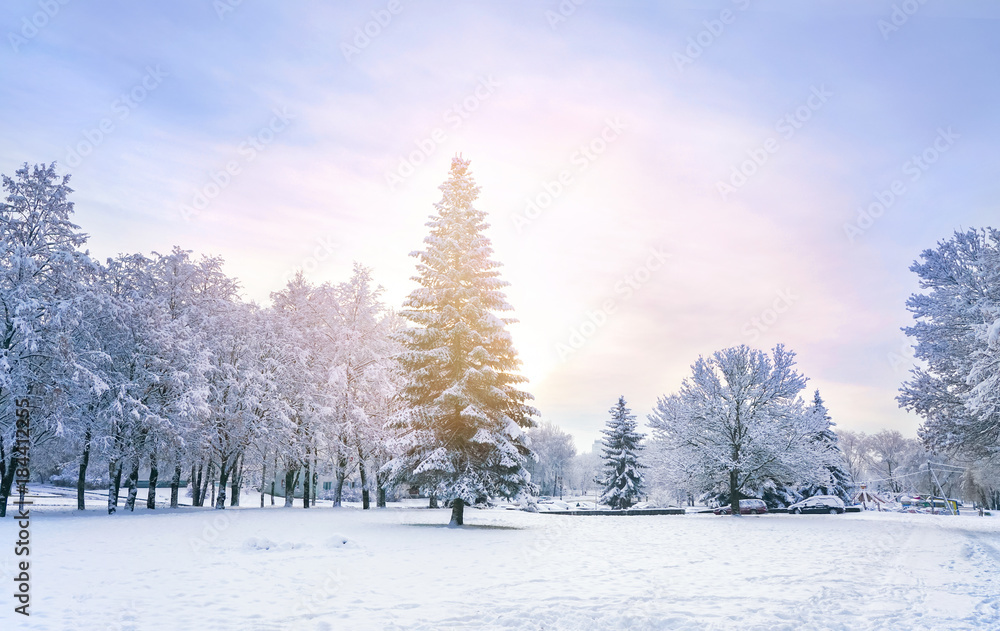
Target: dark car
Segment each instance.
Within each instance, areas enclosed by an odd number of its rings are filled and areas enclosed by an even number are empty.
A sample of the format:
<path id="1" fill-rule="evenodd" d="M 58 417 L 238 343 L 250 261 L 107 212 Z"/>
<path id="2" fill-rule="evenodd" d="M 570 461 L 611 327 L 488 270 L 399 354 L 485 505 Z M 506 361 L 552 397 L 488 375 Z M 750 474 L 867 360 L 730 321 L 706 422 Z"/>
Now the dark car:
<path id="1" fill-rule="evenodd" d="M 837 514 L 845 512 L 845 506 L 842 500 L 836 496 L 824 495 L 818 495 L 806 499 L 800 502 L 791 505 L 788 509 L 789 513 L 796 514 Z"/>
<path id="2" fill-rule="evenodd" d="M 751 514 L 763 514 L 767 512 L 767 507 L 763 500 L 757 499 L 739 499 L 740 513 L 744 515 Z M 717 515 L 727 515 L 731 514 L 731 505 L 726 505 L 715 509 L 714 512 Z"/>

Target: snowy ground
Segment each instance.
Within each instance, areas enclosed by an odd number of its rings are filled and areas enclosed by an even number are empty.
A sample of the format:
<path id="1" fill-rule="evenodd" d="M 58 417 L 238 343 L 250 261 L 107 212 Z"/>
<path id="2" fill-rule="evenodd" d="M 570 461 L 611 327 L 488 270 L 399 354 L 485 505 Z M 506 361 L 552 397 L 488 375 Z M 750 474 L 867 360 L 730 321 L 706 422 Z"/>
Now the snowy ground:
<path id="1" fill-rule="evenodd" d="M 496 510 L 467 510 L 467 528 L 447 529 L 448 510 L 391 508 L 384 510 L 275 508 L 214 511 L 208 509 L 144 510 L 113 516 L 41 507 L 32 519 L 32 615 L 28 621 L 13 613 L 14 521 L 0 521 L 1 629 L 337 630 L 348 629 L 789 629 L 1000 629 L 1000 518 L 873 513 L 812 516 L 770 515 L 737 518 L 708 515 L 620 517 L 548 515 Z"/>

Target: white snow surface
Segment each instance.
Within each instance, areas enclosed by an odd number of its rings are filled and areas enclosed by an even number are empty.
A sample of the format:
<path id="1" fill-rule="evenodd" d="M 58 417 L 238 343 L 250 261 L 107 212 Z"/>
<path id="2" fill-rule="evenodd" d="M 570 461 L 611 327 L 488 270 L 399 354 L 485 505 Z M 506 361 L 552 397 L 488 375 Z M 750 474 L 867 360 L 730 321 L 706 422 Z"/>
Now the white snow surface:
<path id="1" fill-rule="evenodd" d="M 398 507 L 380 510 L 318 508 L 162 509 L 115 515 L 39 507 L 31 521 L 31 618 L 13 614 L 14 520 L 0 520 L 0 580 L 0 629 L 204 629 L 208 630 L 501 629 L 553 630 L 628 629 L 844 629 L 1000 629 L 1000 517 L 871 513 L 809 516 L 771 515 L 733 518 L 702 514 L 678 516 L 558 516 L 506 510 L 466 510 L 466 528 L 446 528 L 450 511 Z"/>

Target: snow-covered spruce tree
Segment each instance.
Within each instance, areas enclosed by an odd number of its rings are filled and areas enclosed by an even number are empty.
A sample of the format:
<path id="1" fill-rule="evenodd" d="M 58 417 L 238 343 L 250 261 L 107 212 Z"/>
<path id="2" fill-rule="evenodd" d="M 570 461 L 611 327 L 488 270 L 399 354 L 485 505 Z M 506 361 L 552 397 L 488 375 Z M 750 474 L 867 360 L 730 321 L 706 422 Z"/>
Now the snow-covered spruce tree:
<path id="1" fill-rule="evenodd" d="M 708 358 L 701 357 L 692 367 L 692 375 L 684 380 L 678 393 L 660 398 L 649 420 L 656 439 L 653 444 L 664 451 L 661 459 L 674 462 L 688 473 L 691 483 L 705 491 L 716 492 L 726 489 L 733 516 L 739 516 L 738 501 L 746 489 L 764 489 L 769 485 L 807 484 L 825 479 L 828 447 L 814 439 L 826 426 L 826 420 L 807 412 L 799 395 L 807 379 L 794 369 L 794 354 L 778 344 L 773 351 L 773 359 L 764 352 L 742 345 L 716 352 Z"/>
<path id="2" fill-rule="evenodd" d="M 506 326 L 515 321 L 495 314 L 512 310 L 501 289 L 508 284 L 499 278 L 498 263 L 490 259 L 493 252 L 490 241 L 483 233 L 487 229 L 486 214 L 472 206 L 480 191 L 469 171 L 469 161 L 456 156 L 452 161 L 449 179 L 440 187 L 444 195 L 429 223 L 430 233 L 424 240 L 427 249 L 410 254 L 418 259 L 416 282 L 421 285 L 408 296 L 401 314 L 417 326 L 406 329 L 401 336 L 406 349 L 399 358 L 410 380 L 404 391 L 412 410 L 396 424 L 399 437 L 395 457 L 386 465 L 394 480 L 418 485 L 423 491 L 453 501 L 451 525 L 462 526 L 464 504 L 491 497 L 517 498 L 533 488 L 525 464 L 532 455 L 525 430 L 533 426 L 537 411 L 526 403 L 534 397 L 516 387 L 526 379 L 516 372 L 521 365 Z"/>
<path id="3" fill-rule="evenodd" d="M 604 487 L 600 501 L 608 505 L 613 509 L 628 509 L 637 501 L 644 486 L 642 470 L 644 466 L 638 462 L 638 455 L 642 448 L 641 442 L 645 435 L 636 431 L 636 418 L 627 407 L 625 399 L 621 396 L 616 405 L 609 410 L 611 417 L 602 431 L 604 435 L 602 455 L 604 462 L 603 475 L 595 481 Z"/>
<path id="4" fill-rule="evenodd" d="M 807 413 L 814 415 L 825 422 L 825 428 L 816 435 L 815 440 L 823 445 L 828 458 L 825 466 L 830 479 L 818 483 L 799 487 L 798 493 L 803 496 L 808 497 L 821 494 L 837 496 L 847 503 L 851 500 L 854 483 L 845 461 L 844 455 L 840 448 L 838 436 L 833 429 L 834 424 L 818 389 L 816 390 L 811 404 L 807 409 Z"/>
<path id="5" fill-rule="evenodd" d="M 915 338 L 915 357 L 927 365 L 911 370 L 912 377 L 902 385 L 898 399 L 900 406 L 923 417 L 924 421 L 919 433 L 926 446 L 936 450 L 959 451 L 970 457 L 988 458 L 1000 455 L 1000 229 L 987 228 L 955 234 L 950 240 L 939 242 L 937 248 L 925 250 L 910 267 L 919 277 L 920 285 L 927 293 L 911 295 L 906 305 L 916 321 L 912 327 L 903 328 L 906 334 Z"/>

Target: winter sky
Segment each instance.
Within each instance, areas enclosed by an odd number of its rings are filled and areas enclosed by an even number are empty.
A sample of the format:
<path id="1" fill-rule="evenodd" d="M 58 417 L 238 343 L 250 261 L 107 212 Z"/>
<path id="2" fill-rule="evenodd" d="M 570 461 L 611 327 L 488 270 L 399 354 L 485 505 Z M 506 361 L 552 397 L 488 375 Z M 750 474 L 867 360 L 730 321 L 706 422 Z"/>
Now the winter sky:
<path id="1" fill-rule="evenodd" d="M 918 254 L 957 229 L 998 224 L 1000 9 L 995 3 L 933 0 L 656 2 L 582 0 L 429 2 L 269 3 L 233 0 L 166 3 L 11 0 L 0 6 L 3 40 L 0 55 L 0 171 L 10 175 L 23 162 L 56 162 L 73 176 L 77 216 L 95 256 L 169 250 L 173 245 L 223 256 L 250 298 L 262 302 L 300 267 L 315 281 L 345 281 L 354 259 L 371 267 L 395 307 L 413 287 L 414 259 L 453 154 L 471 158 L 495 248 L 519 322 L 512 330 L 543 419 L 562 425 L 587 450 L 620 394 L 643 421 L 659 395 L 675 390 L 697 356 L 741 342 L 768 349 L 780 341 L 796 351 L 811 388 L 820 388 L 839 427 L 869 431 L 892 427 L 913 436 L 920 420 L 897 409 L 894 395 L 909 366 L 904 299 L 918 287 L 908 267 Z"/>

